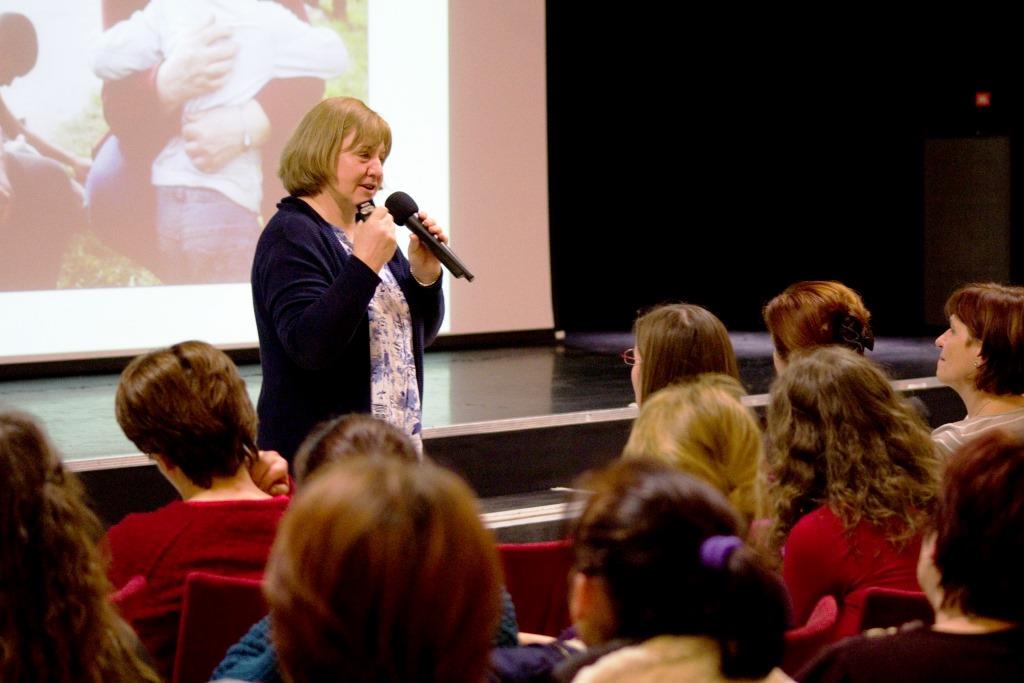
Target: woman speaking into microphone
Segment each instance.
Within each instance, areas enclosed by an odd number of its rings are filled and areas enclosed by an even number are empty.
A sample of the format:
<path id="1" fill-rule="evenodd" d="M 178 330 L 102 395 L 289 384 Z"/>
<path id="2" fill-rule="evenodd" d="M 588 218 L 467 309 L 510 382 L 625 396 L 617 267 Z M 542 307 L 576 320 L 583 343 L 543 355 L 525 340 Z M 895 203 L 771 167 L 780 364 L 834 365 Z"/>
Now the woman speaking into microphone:
<path id="1" fill-rule="evenodd" d="M 397 247 L 393 217 L 385 207 L 372 208 L 372 199 L 383 184 L 383 165 L 391 150 L 391 131 L 387 122 L 358 99 L 340 97 L 323 100 L 305 115 L 283 150 L 279 174 L 290 195 L 281 201 L 258 241 L 252 272 L 252 291 L 264 378 L 258 402 L 260 448 L 277 450 L 289 461 L 313 425 L 332 416 L 353 412 L 370 413 L 389 422 L 420 443 L 424 347 L 435 339 L 444 314 L 440 261 L 413 235 L 410 239 L 408 260 Z M 446 232 L 420 211 L 420 221 L 442 243 L 447 242 Z"/>

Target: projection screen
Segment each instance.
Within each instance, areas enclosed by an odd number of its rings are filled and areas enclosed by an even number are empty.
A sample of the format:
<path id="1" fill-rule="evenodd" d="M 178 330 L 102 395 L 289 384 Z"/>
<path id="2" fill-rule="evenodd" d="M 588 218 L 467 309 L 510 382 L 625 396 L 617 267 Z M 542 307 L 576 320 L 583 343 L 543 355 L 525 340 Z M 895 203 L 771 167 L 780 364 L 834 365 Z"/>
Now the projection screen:
<path id="1" fill-rule="evenodd" d="M 298 117 L 321 96 L 350 95 L 364 99 L 391 123 L 395 141 L 378 204 L 393 190 L 404 190 L 450 231 L 453 248 L 478 276 L 472 283 L 448 281 L 447 332 L 461 334 L 552 328 L 547 230 L 547 176 L 543 0 L 499 4 L 466 0 L 325 0 L 307 5 L 297 0 L 93 0 L 49 3 L 7 0 L 0 3 L 3 150 L 0 183 L 0 363 L 119 356 L 189 338 L 203 339 L 229 349 L 257 345 L 245 262 L 282 189 L 273 187 L 278 152 Z M 164 86 L 160 72 L 171 58 L 185 82 L 202 68 L 182 57 L 228 41 L 234 49 L 227 85 L 197 94 Z M 26 20 L 36 43 L 24 39 Z"/>

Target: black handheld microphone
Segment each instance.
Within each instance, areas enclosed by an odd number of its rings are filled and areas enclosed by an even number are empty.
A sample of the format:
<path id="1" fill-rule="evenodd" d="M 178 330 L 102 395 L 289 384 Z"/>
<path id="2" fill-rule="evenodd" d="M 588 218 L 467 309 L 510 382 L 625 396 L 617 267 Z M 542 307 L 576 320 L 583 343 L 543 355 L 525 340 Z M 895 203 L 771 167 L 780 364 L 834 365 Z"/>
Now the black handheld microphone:
<path id="1" fill-rule="evenodd" d="M 385 205 L 396 223 L 404 226 L 417 235 L 423 245 L 427 247 L 449 271 L 455 278 L 464 277 L 468 282 L 474 279 L 473 275 L 448 246 L 442 243 L 422 224 L 417 215 L 418 207 L 415 201 L 406 193 L 399 191 L 393 193 L 387 198 Z"/>

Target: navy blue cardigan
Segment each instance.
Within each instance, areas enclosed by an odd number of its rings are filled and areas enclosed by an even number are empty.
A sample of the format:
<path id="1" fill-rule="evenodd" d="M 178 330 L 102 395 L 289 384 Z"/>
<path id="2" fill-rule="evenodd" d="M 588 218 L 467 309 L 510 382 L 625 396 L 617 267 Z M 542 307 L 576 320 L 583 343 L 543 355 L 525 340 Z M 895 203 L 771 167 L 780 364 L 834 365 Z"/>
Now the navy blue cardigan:
<path id="1" fill-rule="evenodd" d="M 330 225 L 303 200 L 289 196 L 278 204 L 278 212 L 271 218 L 258 241 L 252 272 L 252 293 L 260 347 L 263 380 L 258 403 L 260 449 L 278 450 L 290 463 L 299 444 L 316 424 L 333 416 L 355 412 L 370 413 L 369 333 L 367 308 L 381 278 L 360 260 L 347 255 Z M 423 394 L 423 348 L 434 340 L 443 319 L 444 303 L 440 280 L 424 288 L 413 279 L 406 257 L 397 249 L 388 264 L 406 298 L 411 312 L 416 373 L 421 398 Z"/>

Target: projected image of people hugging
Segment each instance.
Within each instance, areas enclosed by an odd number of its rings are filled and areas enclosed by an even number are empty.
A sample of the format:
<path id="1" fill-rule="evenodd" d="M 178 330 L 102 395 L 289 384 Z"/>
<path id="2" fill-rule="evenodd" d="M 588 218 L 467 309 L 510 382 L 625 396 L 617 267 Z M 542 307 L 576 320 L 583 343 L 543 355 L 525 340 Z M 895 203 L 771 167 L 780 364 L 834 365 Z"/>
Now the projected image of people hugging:
<path id="1" fill-rule="evenodd" d="M 257 97 L 274 79 L 331 78 L 341 73 L 349 62 L 345 45 L 333 28 L 313 26 L 295 14 L 304 10 L 300 4 L 290 9 L 279 3 L 248 0 L 151 0 L 144 7 L 107 29 L 99 38 L 93 61 L 95 74 L 110 84 L 155 71 L 154 81 L 156 109 L 173 112 L 161 136 L 153 130 L 145 144 L 157 149 L 148 174 L 155 191 L 156 254 L 149 265 L 164 285 L 246 281 L 259 232 L 263 184 L 261 144 L 267 141 L 273 123 Z M 101 195 L 104 183 L 123 177 L 124 157 L 140 151 L 127 134 L 106 140 L 97 158 L 97 177 L 90 185 L 90 197 Z M 108 118 L 113 128 L 117 122 L 117 93 L 108 91 Z M 100 221 L 102 201 L 96 196 L 94 218 Z"/>

